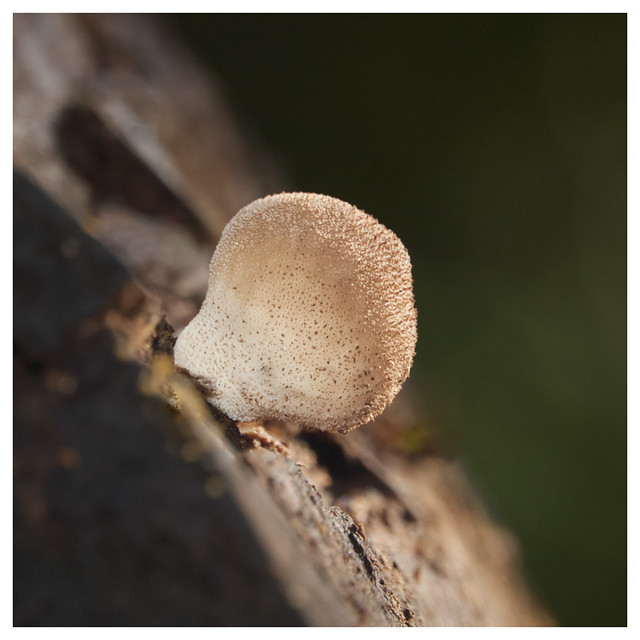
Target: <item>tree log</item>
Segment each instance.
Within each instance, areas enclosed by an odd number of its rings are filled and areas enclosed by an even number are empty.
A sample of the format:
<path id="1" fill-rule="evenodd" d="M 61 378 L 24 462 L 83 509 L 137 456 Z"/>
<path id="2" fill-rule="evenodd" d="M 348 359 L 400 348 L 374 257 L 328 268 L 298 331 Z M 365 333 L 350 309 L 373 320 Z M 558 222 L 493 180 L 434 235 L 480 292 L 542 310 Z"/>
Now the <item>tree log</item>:
<path id="1" fill-rule="evenodd" d="M 493 524 L 468 485 L 457 462 L 436 452 L 409 455 L 393 445 L 393 435 L 407 428 L 412 409 L 410 393 L 403 392 L 378 420 L 345 436 L 302 431 L 292 424 L 238 425 L 210 410 L 195 384 L 175 371 L 171 356 L 174 337 L 196 312 L 206 289 L 208 262 L 224 224 L 244 203 L 282 189 L 283 179 L 259 141 L 250 139 L 228 108 L 218 80 L 205 72 L 157 22 L 143 16 L 15 15 L 14 20 L 14 499 L 14 624 L 19 625 L 143 625 L 298 626 L 542 625 L 554 622 L 529 591 L 520 573 L 517 545 L 509 533 Z"/>

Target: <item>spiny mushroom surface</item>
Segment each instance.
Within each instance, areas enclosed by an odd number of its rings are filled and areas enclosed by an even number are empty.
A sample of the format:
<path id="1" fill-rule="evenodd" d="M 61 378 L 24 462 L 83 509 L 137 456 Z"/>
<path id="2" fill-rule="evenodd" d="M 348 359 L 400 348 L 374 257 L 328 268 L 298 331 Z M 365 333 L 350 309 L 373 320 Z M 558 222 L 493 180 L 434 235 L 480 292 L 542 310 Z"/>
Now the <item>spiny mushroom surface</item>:
<path id="1" fill-rule="evenodd" d="M 200 381 L 209 393 L 208 401 L 236 421 L 289 420 L 309 428 L 346 431 L 372 420 L 392 401 L 410 372 L 417 338 L 417 315 L 414 305 L 410 257 L 398 237 L 368 214 L 340 200 L 323 195 L 304 193 L 284 193 L 259 199 L 243 208 L 226 226 L 211 261 L 208 293 L 199 313 L 181 333 L 175 346 L 175 364 Z"/>

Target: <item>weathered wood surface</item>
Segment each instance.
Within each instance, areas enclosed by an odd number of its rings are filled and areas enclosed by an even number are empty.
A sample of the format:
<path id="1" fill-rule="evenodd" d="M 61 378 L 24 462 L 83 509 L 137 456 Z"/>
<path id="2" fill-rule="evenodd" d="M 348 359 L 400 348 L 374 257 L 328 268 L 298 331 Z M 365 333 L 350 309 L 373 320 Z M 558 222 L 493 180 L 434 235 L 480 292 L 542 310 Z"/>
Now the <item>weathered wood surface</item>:
<path id="1" fill-rule="evenodd" d="M 153 20 L 131 16 L 16 15 L 14 21 L 14 203 L 14 386 L 15 424 L 14 621 L 16 625 L 539 625 L 552 621 L 530 595 L 519 573 L 517 548 L 509 534 L 491 523 L 469 488 L 456 462 L 433 453 L 408 456 L 392 444 L 413 408 L 406 392 L 374 423 L 343 437 L 301 432 L 293 425 L 236 426 L 212 415 L 195 387 L 171 367 L 172 327 L 179 331 L 195 313 L 205 291 L 208 261 L 225 221 L 249 200 L 283 188 L 277 171 L 257 142 L 247 140 L 226 105 L 217 84 Z"/>

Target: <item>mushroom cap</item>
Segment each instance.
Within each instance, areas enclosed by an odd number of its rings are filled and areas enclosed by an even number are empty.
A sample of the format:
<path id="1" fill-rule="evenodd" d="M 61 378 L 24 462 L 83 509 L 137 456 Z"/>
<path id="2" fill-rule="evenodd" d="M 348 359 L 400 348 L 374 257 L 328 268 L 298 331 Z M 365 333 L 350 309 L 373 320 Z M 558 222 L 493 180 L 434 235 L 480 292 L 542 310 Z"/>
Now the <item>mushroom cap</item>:
<path id="1" fill-rule="evenodd" d="M 175 344 L 175 365 L 197 379 L 208 391 L 208 401 L 236 421 L 288 420 L 309 428 L 345 431 L 365 423 L 379 414 L 391 402 L 408 376 L 413 359 L 417 337 L 417 314 L 414 305 L 410 258 L 399 237 L 368 214 L 336 198 L 311 193 L 283 193 L 256 200 L 239 211 L 226 226 L 210 263 L 209 288 L 200 311 L 183 331 Z"/>

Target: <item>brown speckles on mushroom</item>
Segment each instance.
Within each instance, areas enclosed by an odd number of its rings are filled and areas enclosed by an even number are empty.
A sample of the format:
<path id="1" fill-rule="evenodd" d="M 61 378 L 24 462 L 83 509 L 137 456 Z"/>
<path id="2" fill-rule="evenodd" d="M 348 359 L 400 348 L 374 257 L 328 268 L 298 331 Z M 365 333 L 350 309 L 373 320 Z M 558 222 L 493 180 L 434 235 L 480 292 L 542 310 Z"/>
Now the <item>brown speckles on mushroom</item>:
<path id="1" fill-rule="evenodd" d="M 284 193 L 257 200 L 241 210 L 226 226 L 210 265 L 209 289 L 201 310 L 181 334 L 175 346 L 175 364 L 199 379 L 211 380 L 211 403 L 230 417 L 243 422 L 273 419 L 290 420 L 305 426 L 325 430 L 345 430 L 363 424 L 379 414 L 395 396 L 410 372 L 417 336 L 410 258 L 398 237 L 371 216 L 338 199 L 316 194 Z"/>

